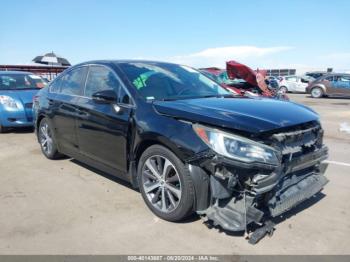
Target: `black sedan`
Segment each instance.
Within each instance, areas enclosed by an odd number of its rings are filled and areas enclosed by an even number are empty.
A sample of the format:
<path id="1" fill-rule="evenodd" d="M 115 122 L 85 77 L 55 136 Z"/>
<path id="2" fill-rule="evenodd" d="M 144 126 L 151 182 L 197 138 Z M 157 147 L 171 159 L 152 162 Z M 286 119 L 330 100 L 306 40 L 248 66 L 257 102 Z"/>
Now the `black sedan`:
<path id="1" fill-rule="evenodd" d="M 195 212 L 206 217 L 216 225 L 231 231 L 249 230 L 249 225 L 272 225 L 269 221 L 319 192 L 327 182 L 324 173 L 327 165 L 321 162 L 327 158 L 327 149 L 322 142 L 323 133 L 317 113 L 304 106 L 289 102 L 270 99 L 236 96 L 193 68 L 176 64 L 145 61 L 93 61 L 71 67 L 54 80 L 49 87 L 41 89 L 34 102 L 36 132 L 43 154 L 51 160 L 64 154 L 130 182 L 134 187 L 139 188 L 146 204 L 157 216 L 170 221 L 178 221 Z"/>

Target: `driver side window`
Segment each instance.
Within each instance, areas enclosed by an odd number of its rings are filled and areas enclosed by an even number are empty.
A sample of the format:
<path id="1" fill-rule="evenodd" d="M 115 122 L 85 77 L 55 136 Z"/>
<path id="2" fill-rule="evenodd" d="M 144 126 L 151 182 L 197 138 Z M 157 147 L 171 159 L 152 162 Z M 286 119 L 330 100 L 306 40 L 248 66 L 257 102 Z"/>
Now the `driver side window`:
<path id="1" fill-rule="evenodd" d="M 121 85 L 119 81 L 115 76 L 113 71 L 103 66 L 90 66 L 86 82 L 86 84 L 84 92 L 84 96 L 88 97 L 92 97 L 92 95 L 96 92 L 100 91 L 113 90 L 118 94 L 119 91 L 121 87 Z"/>

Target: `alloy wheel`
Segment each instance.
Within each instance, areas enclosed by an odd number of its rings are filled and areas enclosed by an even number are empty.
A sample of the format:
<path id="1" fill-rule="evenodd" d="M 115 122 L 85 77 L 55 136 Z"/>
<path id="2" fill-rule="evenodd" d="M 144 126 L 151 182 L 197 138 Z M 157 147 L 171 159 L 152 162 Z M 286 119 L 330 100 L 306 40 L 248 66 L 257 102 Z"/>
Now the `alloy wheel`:
<path id="1" fill-rule="evenodd" d="M 320 88 L 313 88 L 311 92 L 312 96 L 316 98 L 318 98 L 322 96 L 322 92 Z"/>
<path id="2" fill-rule="evenodd" d="M 158 210 L 165 213 L 169 213 L 176 209 L 180 202 L 182 193 L 181 181 L 177 170 L 170 160 L 162 156 L 156 155 L 148 158 L 145 162 L 142 169 L 142 183 L 143 189 L 146 195 L 149 202 Z"/>
<path id="3" fill-rule="evenodd" d="M 45 121 L 41 126 L 40 124 L 39 137 L 41 146 L 44 152 L 48 155 L 50 155 L 52 151 L 53 145 L 53 143 L 51 131 L 48 124 Z"/>

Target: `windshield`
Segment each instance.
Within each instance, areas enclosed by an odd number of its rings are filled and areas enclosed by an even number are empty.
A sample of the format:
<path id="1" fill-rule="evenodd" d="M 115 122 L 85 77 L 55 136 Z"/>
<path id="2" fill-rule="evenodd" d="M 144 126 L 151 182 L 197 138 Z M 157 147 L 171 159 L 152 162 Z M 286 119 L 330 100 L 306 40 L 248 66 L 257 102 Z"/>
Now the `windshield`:
<path id="1" fill-rule="evenodd" d="M 121 63 L 119 65 L 126 75 L 131 83 L 137 90 L 141 96 L 148 100 L 171 100 L 206 97 L 232 95 L 229 91 L 225 89 L 215 82 L 198 71 L 186 66 L 177 65 L 175 64 L 143 62 L 136 62 L 134 63 Z"/>
<path id="2" fill-rule="evenodd" d="M 241 79 L 230 79 L 227 74 L 227 71 L 223 71 L 225 72 L 221 73 L 218 77 L 220 81 L 220 83 L 223 83 L 227 85 L 233 85 L 237 84 L 238 81 L 240 83 L 245 82 L 245 81 Z"/>
<path id="3" fill-rule="evenodd" d="M 220 84 L 231 85 L 233 85 L 237 83 L 238 82 L 243 82 L 238 79 L 229 79 L 229 78 L 226 71 L 224 71 L 221 73 L 217 75 L 213 73 L 203 70 L 201 70 L 201 74 L 202 73 L 215 81 Z"/>
<path id="4" fill-rule="evenodd" d="M 33 89 L 37 89 L 45 87 L 47 84 L 42 79 L 42 78 L 36 75 L 32 74 L 14 74 L 10 73 L 12 74 L 0 74 L 0 90 L 14 90 Z"/>

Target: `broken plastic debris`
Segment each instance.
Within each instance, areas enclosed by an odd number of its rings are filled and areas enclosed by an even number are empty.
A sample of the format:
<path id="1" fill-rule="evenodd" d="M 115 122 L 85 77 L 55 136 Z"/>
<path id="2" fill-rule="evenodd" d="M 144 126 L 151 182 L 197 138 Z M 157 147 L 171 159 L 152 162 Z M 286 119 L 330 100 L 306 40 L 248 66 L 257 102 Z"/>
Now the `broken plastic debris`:
<path id="1" fill-rule="evenodd" d="M 340 129 L 338 129 L 342 132 L 345 132 L 349 134 L 350 134 L 350 125 L 346 122 L 344 122 L 340 124 Z"/>

